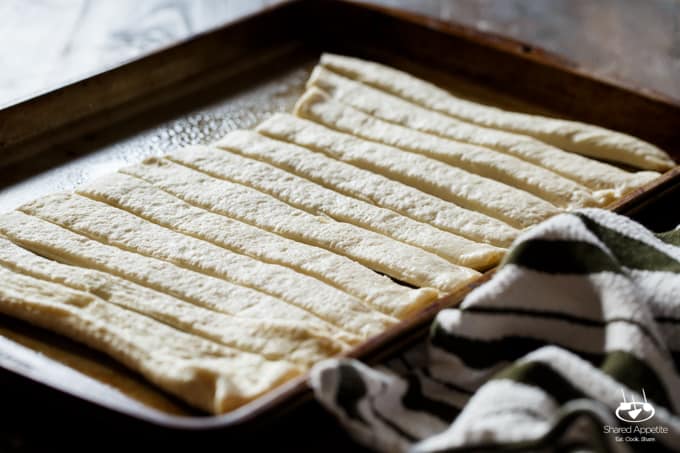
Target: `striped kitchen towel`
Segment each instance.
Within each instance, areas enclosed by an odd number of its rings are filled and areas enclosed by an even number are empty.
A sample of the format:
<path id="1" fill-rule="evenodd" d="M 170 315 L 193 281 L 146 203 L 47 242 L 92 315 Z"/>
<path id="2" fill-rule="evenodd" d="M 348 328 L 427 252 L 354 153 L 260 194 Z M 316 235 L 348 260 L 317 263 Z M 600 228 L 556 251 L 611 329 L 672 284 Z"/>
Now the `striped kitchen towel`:
<path id="1" fill-rule="evenodd" d="M 680 450 L 680 260 L 680 230 L 656 235 L 630 219 L 603 210 L 587 209 L 558 216 L 535 227 L 518 238 L 493 280 L 470 293 L 459 308 L 441 311 L 433 324 L 430 339 L 375 369 L 353 360 L 327 360 L 314 367 L 310 380 L 319 401 L 338 418 L 358 441 L 379 451 L 673 451 Z"/>

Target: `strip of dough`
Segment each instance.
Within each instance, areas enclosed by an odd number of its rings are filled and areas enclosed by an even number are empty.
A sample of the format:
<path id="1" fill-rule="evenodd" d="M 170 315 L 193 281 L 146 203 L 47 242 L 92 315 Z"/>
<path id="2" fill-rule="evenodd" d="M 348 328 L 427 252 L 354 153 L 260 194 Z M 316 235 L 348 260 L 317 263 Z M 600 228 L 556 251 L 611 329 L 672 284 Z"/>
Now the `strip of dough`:
<path id="1" fill-rule="evenodd" d="M 10 324 L 0 326 L 0 336 L 4 338 L 34 351 L 45 359 L 54 361 L 112 388 L 113 390 L 146 406 L 171 415 L 191 415 L 185 406 L 177 398 L 173 398 L 166 392 L 151 383 L 139 374 L 122 366 L 114 360 L 101 360 L 98 354 L 83 354 L 82 348 L 74 347 L 70 344 L 53 340 L 52 336 L 46 335 L 35 336 L 31 329 L 18 329 Z"/>
<path id="2" fill-rule="evenodd" d="M 630 173 L 616 167 L 573 153 L 564 151 L 525 135 L 506 132 L 463 122 L 452 117 L 422 107 L 398 97 L 365 84 L 339 75 L 321 66 L 317 66 L 312 73 L 307 86 L 315 86 L 330 94 L 335 99 L 381 119 L 414 129 L 458 141 L 485 147 L 509 154 L 543 167 L 592 189 L 614 189 L 611 197 L 618 198 L 628 191 L 648 183 L 659 176 L 659 172 L 649 171 Z"/>
<path id="3" fill-rule="evenodd" d="M 77 193 L 128 211 L 155 223 L 241 253 L 272 263 L 284 265 L 324 281 L 368 303 L 373 307 L 388 314 L 422 308 L 435 299 L 439 293 L 432 289 L 411 289 L 395 283 L 387 277 L 378 274 L 354 261 L 321 248 L 297 242 L 238 221 L 194 206 L 138 178 L 120 173 L 105 177 L 77 190 Z"/>
<path id="4" fill-rule="evenodd" d="M 290 321 L 237 318 L 203 308 L 103 272 L 59 263 L 36 255 L 0 237 L 0 264 L 13 271 L 89 293 L 106 301 L 145 315 L 176 328 L 242 351 L 259 354 L 270 360 L 287 360 L 308 368 L 319 360 L 338 354 L 348 346 L 302 324 Z"/>
<path id="5" fill-rule="evenodd" d="M 374 141 L 433 158 L 478 175 L 493 179 L 533 194 L 559 207 L 566 208 L 575 208 L 587 206 L 600 206 L 606 203 L 606 199 L 595 199 L 585 187 L 543 168 L 506 154 L 495 152 L 488 149 L 440 138 L 381 120 L 334 100 L 328 94 L 312 86 L 300 99 L 295 106 L 295 113 L 299 116 L 312 120 L 329 127 L 368 140 Z"/>
<path id="6" fill-rule="evenodd" d="M 268 361 L 256 355 L 241 352 L 195 336 L 184 333 L 147 317 L 105 302 L 89 294 L 52 283 L 16 273 L 0 266 L 0 312 L 21 319 L 67 336 L 105 353 L 140 373 L 155 384 L 195 406 L 212 413 L 222 413 L 248 402 L 301 373 L 301 368 L 285 361 Z"/>
<path id="7" fill-rule="evenodd" d="M 532 195 L 501 183 L 466 172 L 433 159 L 380 144 L 359 139 L 351 135 L 338 132 L 310 121 L 288 115 L 276 115 L 260 125 L 257 130 L 270 136 L 312 149 L 353 165 L 381 174 L 457 204 L 465 208 L 480 212 L 508 223 L 513 226 L 522 228 L 530 226 L 560 212 L 556 207 Z"/>
<path id="8" fill-rule="evenodd" d="M 484 244 L 477 243 L 441 230 L 356 198 L 349 197 L 261 161 L 278 150 L 288 151 L 296 146 L 267 138 L 255 132 L 242 130 L 232 132 L 215 144 L 231 153 L 221 153 L 206 147 L 190 147 L 172 154 L 167 158 L 180 162 L 201 161 L 205 168 L 212 168 L 211 172 L 231 181 L 249 185 L 257 189 L 275 196 L 292 205 L 315 214 L 325 214 L 337 220 L 354 224 L 437 254 L 454 263 L 480 270 L 488 268 L 498 262 L 502 256 L 503 250 Z"/>
<path id="9" fill-rule="evenodd" d="M 250 150 L 265 152 L 273 142 L 252 131 L 236 131 L 229 134 L 218 143 L 231 153 L 212 148 L 196 146 L 185 148 L 169 155 L 168 158 L 177 162 L 201 162 L 201 168 L 230 181 L 246 185 L 276 197 L 298 208 L 316 215 L 327 215 L 336 220 L 353 224 L 434 253 L 450 262 L 480 270 L 488 269 L 499 262 L 503 254 L 502 250 L 487 244 L 479 244 L 401 215 L 392 211 L 346 196 L 262 162 L 244 157 L 238 154 L 248 155 Z"/>
<path id="10" fill-rule="evenodd" d="M 268 264 L 162 227 L 126 212 L 75 194 L 54 194 L 33 201 L 19 208 L 22 212 L 39 217 L 97 240 L 145 255 L 175 263 L 183 267 L 262 291 L 306 310 L 335 325 L 365 338 L 380 334 L 390 326 L 396 323 L 395 319 L 370 309 L 354 298 L 320 281 L 278 265 Z"/>
<path id="11" fill-rule="evenodd" d="M 360 337 L 340 329 L 306 311 L 263 293 L 180 267 L 167 262 L 129 252 L 95 241 L 43 220 L 17 211 L 13 211 L 0 216 L 0 231 L 13 242 L 43 256 L 76 266 L 90 268 L 110 273 L 142 285 L 218 312 L 246 318 L 291 320 L 333 336 L 350 344 L 356 344 L 362 341 Z"/>
<path id="12" fill-rule="evenodd" d="M 360 81 L 401 97 L 428 108 L 474 124 L 532 136 L 542 141 L 569 151 L 593 157 L 626 164 L 643 169 L 662 171 L 672 168 L 675 164 L 668 154 L 648 143 L 626 134 L 583 123 L 506 111 L 494 107 L 478 104 L 459 98 L 436 86 L 399 70 L 376 63 L 338 55 L 323 54 L 320 64 L 335 72 Z"/>
<path id="13" fill-rule="evenodd" d="M 249 148 L 248 155 L 303 177 L 341 193 L 390 209 L 417 220 L 428 223 L 442 229 L 478 242 L 484 242 L 506 248 L 520 232 L 505 223 L 480 213 L 462 208 L 404 184 L 375 173 L 350 165 L 317 152 L 289 143 L 268 138 L 263 135 L 263 140 L 271 140 L 271 145 L 266 148 L 266 152 L 260 152 L 259 148 Z M 259 133 L 267 134 L 269 130 L 268 126 L 277 120 L 273 119 L 262 124 L 258 129 Z M 287 122 L 284 115 L 279 121 Z"/>
<path id="14" fill-rule="evenodd" d="M 369 231 L 347 224 L 308 214 L 267 195 L 250 188 L 219 179 L 164 159 L 146 159 L 143 164 L 121 170 L 150 182 L 194 205 L 264 228 L 298 241 L 322 247 L 355 260 L 371 268 L 418 287 L 432 287 L 444 292 L 451 292 L 474 279 L 479 273 L 471 269 L 453 265 L 436 256 Z"/>

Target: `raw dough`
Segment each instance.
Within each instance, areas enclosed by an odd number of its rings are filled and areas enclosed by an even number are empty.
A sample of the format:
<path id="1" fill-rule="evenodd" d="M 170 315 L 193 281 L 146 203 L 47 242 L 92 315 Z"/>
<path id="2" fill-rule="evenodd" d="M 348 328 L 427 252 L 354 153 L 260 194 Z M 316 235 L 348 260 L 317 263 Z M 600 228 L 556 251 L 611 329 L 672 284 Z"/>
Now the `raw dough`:
<path id="1" fill-rule="evenodd" d="M 75 232 L 108 244 L 144 255 L 171 262 L 184 268 L 222 279 L 272 295 L 313 314 L 338 327 L 365 338 L 376 335 L 395 323 L 395 319 L 372 310 L 347 294 L 317 280 L 278 265 L 268 264 L 162 227 L 123 211 L 78 195 L 70 194 L 54 194 L 33 201 L 18 208 L 24 213 L 42 218 Z"/>
<path id="2" fill-rule="evenodd" d="M 253 131 L 235 131 L 212 147 L 189 147 L 162 158 L 152 158 L 91 183 L 72 194 L 57 194 L 38 199 L 0 217 L 0 311 L 65 335 L 112 356 L 165 391 L 216 415 L 244 404 L 302 373 L 319 360 L 345 352 L 428 305 L 441 294 L 454 292 L 475 280 L 482 270 L 495 264 L 521 230 L 569 208 L 604 204 L 659 176 L 653 172 L 630 173 L 547 145 L 653 169 L 666 169 L 674 164 L 665 153 L 637 139 L 589 125 L 507 112 L 461 100 L 423 81 L 378 64 L 326 54 L 308 82 L 309 90 L 296 105 L 296 113 L 313 121 L 277 114 Z"/>
<path id="3" fill-rule="evenodd" d="M 345 223 L 332 221 L 322 217 L 314 216 L 294 208 L 270 196 L 241 185 L 231 183 L 166 160 L 152 158 L 139 165 L 120 170 L 144 179 L 192 204 L 260 227 L 299 241 L 322 247 L 339 254 L 352 258 L 366 266 L 418 287 L 432 287 L 444 292 L 453 291 L 475 278 L 479 273 L 471 269 L 453 265 L 436 256 L 378 234 Z"/>
<path id="4" fill-rule="evenodd" d="M 76 266 L 95 269 L 109 273 L 214 311 L 241 317 L 261 319 L 279 319 L 300 322 L 311 328 L 326 332 L 350 344 L 361 342 L 361 337 L 337 328 L 306 311 L 263 293 L 180 267 L 174 264 L 122 250 L 90 239 L 38 218 L 15 211 L 0 216 L 0 232 L 17 244 L 45 257 Z"/>
<path id="5" fill-rule="evenodd" d="M 411 289 L 395 283 L 388 278 L 380 275 L 354 261 L 321 248 L 294 241 L 247 224 L 191 205 L 141 179 L 121 173 L 116 173 L 100 179 L 94 183 L 78 189 L 77 193 L 128 211 L 150 221 L 177 231 L 268 262 L 287 266 L 330 284 L 367 303 L 372 307 L 388 314 L 401 311 L 421 308 L 437 297 L 437 292 L 431 289 Z"/>
<path id="6" fill-rule="evenodd" d="M 321 153 L 282 141 L 268 138 L 263 135 L 262 140 L 272 140 L 265 153 L 257 149 L 249 149 L 249 156 L 254 157 L 341 193 L 393 210 L 402 214 L 472 240 L 506 248 L 518 234 L 517 230 L 500 221 L 476 212 L 464 209 L 407 185 L 329 157 Z M 275 136 L 281 130 L 277 124 L 287 123 L 292 117 L 287 115 L 279 114 L 258 126 L 258 133 Z"/>
<path id="7" fill-rule="evenodd" d="M 202 338 L 179 331 L 148 317 L 103 301 L 92 295 L 43 280 L 16 273 L 0 265 L 0 312 L 18 318 L 78 340 L 113 357 L 129 367 L 136 370 L 158 386 L 207 411 L 217 414 L 230 410 L 256 398 L 276 386 L 300 374 L 301 368 L 285 361 L 268 361 L 257 355 L 241 352 Z"/>
<path id="8" fill-rule="evenodd" d="M 308 82 L 308 86 L 315 86 L 330 94 L 333 98 L 381 119 L 417 130 L 458 141 L 485 147 L 517 157 L 543 167 L 592 189 L 614 189 L 608 195 L 611 199 L 620 197 L 628 191 L 641 186 L 660 176 L 658 172 L 648 171 L 630 173 L 608 164 L 556 148 L 529 136 L 483 127 L 462 121 L 435 111 L 426 109 L 399 97 L 357 81 L 341 76 L 319 65 L 314 70 Z"/>
<path id="9" fill-rule="evenodd" d="M 672 168 L 675 164 L 667 154 L 653 145 L 628 135 L 583 123 L 506 111 L 496 108 L 475 103 L 461 99 L 434 85 L 403 72 L 380 64 L 349 57 L 331 54 L 323 54 L 320 64 L 335 72 L 363 82 L 428 108 L 474 124 L 497 129 L 528 135 L 568 151 L 606 160 L 623 163 L 643 169 L 662 171 Z"/>
<path id="10" fill-rule="evenodd" d="M 488 269 L 500 261 L 504 251 L 486 244 L 480 244 L 438 229 L 430 225 L 414 221 L 395 212 L 346 196 L 262 162 L 243 157 L 252 151 L 266 153 L 273 142 L 252 131 L 234 131 L 219 141 L 219 146 L 229 151 L 197 146 L 185 148 L 170 155 L 169 159 L 179 162 L 200 162 L 201 168 L 212 169 L 211 172 L 231 181 L 249 186 L 278 198 L 293 206 L 316 215 L 326 215 L 338 221 L 350 223 L 406 243 L 438 255 L 452 263 L 480 270 Z"/>
<path id="11" fill-rule="evenodd" d="M 525 192 L 487 178 L 472 174 L 433 159 L 380 144 L 359 139 L 351 135 L 338 132 L 308 120 L 279 115 L 263 123 L 258 130 L 279 139 L 312 149 L 334 158 L 402 182 L 415 188 L 452 202 L 470 210 L 474 210 L 507 223 L 515 227 L 522 228 L 530 226 L 557 214 L 561 211 L 549 203 Z"/>
<path id="12" fill-rule="evenodd" d="M 595 200 L 585 187 L 545 169 L 509 155 L 496 152 L 488 149 L 440 138 L 381 120 L 334 100 L 324 92 L 312 86 L 301 98 L 296 105 L 295 112 L 298 116 L 312 120 L 326 126 L 364 139 L 381 143 L 436 159 L 474 174 L 501 182 L 532 194 L 562 208 L 575 208 L 589 206 L 602 205 L 608 200 Z"/>
<path id="13" fill-rule="evenodd" d="M 106 301 L 130 310 L 141 313 L 175 328 L 242 351 L 259 354 L 270 360 L 286 360 L 307 367 L 324 358 L 336 355 L 349 347 L 345 344 L 307 326 L 303 322 L 241 318 L 227 315 L 192 304 L 103 272 L 59 263 L 36 255 L 0 237 L 0 265 L 19 273 L 66 286 L 73 289 L 89 293 Z"/>

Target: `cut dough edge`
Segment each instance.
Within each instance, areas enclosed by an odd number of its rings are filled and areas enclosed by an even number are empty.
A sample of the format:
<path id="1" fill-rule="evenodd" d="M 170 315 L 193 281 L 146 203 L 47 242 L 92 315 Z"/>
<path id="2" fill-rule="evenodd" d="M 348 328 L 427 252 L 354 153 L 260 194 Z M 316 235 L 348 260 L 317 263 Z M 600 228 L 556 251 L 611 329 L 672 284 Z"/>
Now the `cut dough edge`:
<path id="1" fill-rule="evenodd" d="M 67 336 L 105 353 L 143 375 L 153 383 L 199 408 L 217 414 L 230 410 L 254 399 L 286 381 L 301 374 L 301 368 L 284 361 L 267 361 L 259 356 L 237 351 L 179 331 L 145 316 L 102 301 L 92 295 L 14 272 L 0 265 L 0 273 L 4 282 L 0 289 L 0 309 L 3 313 Z"/>
<path id="2" fill-rule="evenodd" d="M 427 288 L 413 289 L 399 285 L 352 260 L 321 248 L 298 242 L 191 204 L 153 184 L 127 173 L 116 173 L 80 188 L 77 193 L 126 211 L 167 228 L 258 259 L 268 263 L 282 265 L 320 280 L 358 298 L 373 308 L 390 315 L 402 315 L 421 308 L 432 302 L 439 295 L 436 290 Z M 214 228 L 208 229 L 193 225 L 201 221 Z M 250 235 L 239 243 L 234 237 L 239 234 Z M 320 259 L 324 261 L 318 265 L 314 263 Z M 159 209 L 159 204 L 165 208 Z"/>
<path id="3" fill-rule="evenodd" d="M 381 333 L 396 320 L 366 307 L 357 300 L 325 284 L 281 266 L 269 265 L 253 259 L 178 233 L 102 203 L 74 194 L 54 194 L 33 201 L 20 207 L 20 211 L 39 217 L 101 242 L 139 254 L 174 263 L 183 268 L 225 280 L 279 298 L 324 320 L 339 328 L 366 338 Z M 309 293 L 316 294 L 322 299 L 309 299 Z"/>
<path id="4" fill-rule="evenodd" d="M 565 150 L 592 157 L 623 163 L 647 170 L 664 171 L 675 166 L 675 162 L 663 151 L 653 145 L 626 134 L 579 122 L 555 119 L 536 115 L 530 115 L 506 111 L 493 107 L 474 103 L 457 97 L 446 91 L 402 71 L 377 63 L 334 54 L 323 54 L 319 64 L 347 77 L 355 79 L 433 110 L 479 125 L 531 136 Z"/>
<path id="5" fill-rule="evenodd" d="M 307 367 L 318 361 L 347 349 L 348 345 L 299 323 L 291 321 L 265 320 L 234 317 L 207 309 L 139 285 L 111 274 L 61 263 L 38 256 L 0 236 L 0 265 L 16 273 L 47 281 L 90 294 L 104 301 L 149 317 L 173 328 L 237 350 L 260 355 L 269 360 L 286 360 Z M 268 340 L 279 340 L 278 345 Z"/>
<path id="6" fill-rule="evenodd" d="M 275 198 L 246 186 L 233 183 L 197 169 L 166 160 L 155 159 L 123 170 L 148 181 L 191 203 L 211 211 L 252 224 L 292 239 L 328 249 L 338 254 L 351 258 L 365 266 L 417 287 L 434 287 L 445 293 L 455 291 L 480 273 L 471 269 L 451 264 L 437 257 L 410 246 L 393 241 L 386 237 L 342 222 L 336 222 L 301 211 Z M 257 205 L 259 209 L 249 212 L 235 210 L 232 205 Z M 196 181 L 200 177 L 205 189 L 198 190 L 196 184 L 181 183 L 188 180 Z M 429 272 L 425 271 L 431 262 L 436 266 Z M 387 243 L 391 251 L 387 254 L 377 250 L 387 250 Z M 381 257 L 388 261 L 381 261 L 376 258 Z M 337 238 L 330 242 L 330 237 Z M 262 212 L 268 213 L 263 217 Z"/>
<path id="7" fill-rule="evenodd" d="M 508 154 L 496 152 L 486 148 L 445 139 L 396 124 L 385 121 L 335 100 L 327 93 L 316 87 L 311 87 L 301 97 L 296 104 L 294 112 L 299 116 L 359 138 L 389 146 L 439 161 L 465 172 L 500 182 L 521 191 L 526 192 L 548 203 L 561 208 L 576 208 L 590 206 L 601 206 L 611 200 L 611 193 L 600 199 L 596 199 L 588 189 L 580 184 L 559 175 L 551 171 Z"/>
<path id="8" fill-rule="evenodd" d="M 654 171 L 643 171 L 630 173 L 614 166 L 575 153 L 562 150 L 525 135 L 493 129 L 462 121 L 433 110 L 429 110 L 410 101 L 336 73 L 318 64 L 313 71 L 307 84 L 308 87 L 314 86 L 328 93 L 337 100 L 383 120 L 436 136 L 466 143 L 487 147 L 496 151 L 512 155 L 547 169 L 596 191 L 594 196 L 607 199 L 620 197 L 629 191 L 642 186 L 661 175 Z"/>
<path id="9" fill-rule="evenodd" d="M 225 151 L 204 147 L 190 147 L 171 154 L 170 159 L 182 163 L 192 158 L 211 163 L 220 168 L 220 175 L 236 183 L 243 184 L 249 180 L 249 186 L 275 197 L 297 208 L 314 215 L 324 214 L 340 222 L 350 223 L 356 226 L 385 236 L 439 256 L 451 263 L 479 270 L 486 270 L 500 261 L 503 251 L 487 244 L 477 243 L 441 230 L 430 225 L 415 221 L 398 213 L 343 195 L 312 182 L 250 157 L 250 151 L 261 150 L 273 141 L 254 132 L 246 131 L 234 131 L 219 141 L 219 145 Z"/>
<path id="10" fill-rule="evenodd" d="M 113 398 L 117 398 L 115 394 L 120 394 L 122 398 L 130 399 L 132 404 L 140 404 L 170 415 L 187 415 L 186 405 L 179 398 L 171 397 L 168 392 L 153 384 L 139 373 L 132 370 L 115 360 L 101 360 L 100 354 L 86 354 L 81 347 L 71 348 L 60 341 L 54 341 L 53 336 L 59 336 L 55 331 L 50 335 L 37 337 L 28 330 L 22 329 L 12 325 L 2 325 L 0 329 L 0 343 L 12 342 L 10 347 L 28 348 L 29 359 L 38 366 L 52 362 L 59 370 L 63 366 L 83 375 L 84 379 L 92 379 L 107 387 L 106 391 Z"/>

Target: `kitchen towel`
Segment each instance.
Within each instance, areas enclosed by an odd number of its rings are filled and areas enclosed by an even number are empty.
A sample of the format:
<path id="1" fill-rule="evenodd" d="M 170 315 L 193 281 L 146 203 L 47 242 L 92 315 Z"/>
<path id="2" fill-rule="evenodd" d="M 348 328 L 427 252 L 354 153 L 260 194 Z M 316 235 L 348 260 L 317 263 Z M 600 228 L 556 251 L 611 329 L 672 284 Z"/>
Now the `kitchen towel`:
<path id="1" fill-rule="evenodd" d="M 558 215 L 521 235 L 513 244 L 499 270 L 490 281 L 470 293 L 459 307 L 441 311 L 433 323 L 429 339 L 374 369 L 352 359 L 331 359 L 314 366 L 309 380 L 319 401 L 339 419 L 354 438 L 375 450 L 389 452 L 506 451 L 680 451 L 680 297 L 680 229 L 657 235 L 630 219 L 604 210 L 589 209 Z"/>

